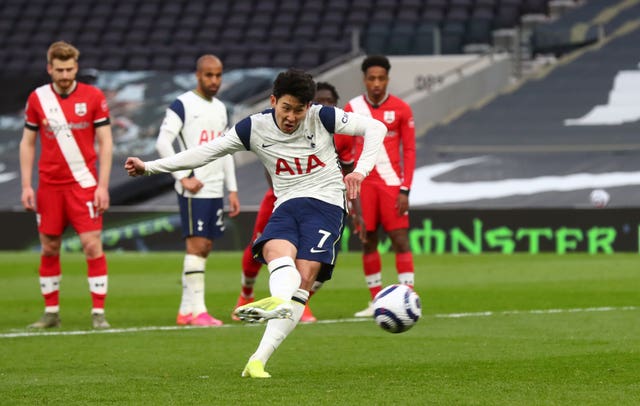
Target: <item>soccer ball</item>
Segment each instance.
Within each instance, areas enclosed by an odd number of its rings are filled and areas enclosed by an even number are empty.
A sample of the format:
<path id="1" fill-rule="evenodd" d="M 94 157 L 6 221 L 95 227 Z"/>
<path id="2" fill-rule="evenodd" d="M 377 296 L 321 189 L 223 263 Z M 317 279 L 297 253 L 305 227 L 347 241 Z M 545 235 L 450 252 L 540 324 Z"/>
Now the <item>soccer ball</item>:
<path id="1" fill-rule="evenodd" d="M 410 329 L 418 320 L 422 316 L 420 297 L 409 286 L 400 284 L 395 284 L 386 287 L 376 295 L 373 302 L 375 322 L 385 331 L 393 333 L 401 333 Z"/>
<path id="2" fill-rule="evenodd" d="M 607 206 L 610 200 L 610 194 L 603 189 L 594 189 L 590 194 L 590 200 L 593 206 L 597 208 L 603 208 Z"/>

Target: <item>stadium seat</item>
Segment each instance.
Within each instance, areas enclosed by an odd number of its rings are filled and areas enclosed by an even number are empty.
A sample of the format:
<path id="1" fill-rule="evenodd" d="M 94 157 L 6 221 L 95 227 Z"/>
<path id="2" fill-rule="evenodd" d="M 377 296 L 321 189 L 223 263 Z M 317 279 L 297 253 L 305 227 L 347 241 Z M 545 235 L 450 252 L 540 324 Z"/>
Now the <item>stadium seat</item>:
<path id="1" fill-rule="evenodd" d="M 317 52 L 311 51 L 302 51 L 298 56 L 296 62 L 296 67 L 303 69 L 312 69 L 319 66 L 321 60 L 320 56 Z"/>
<path id="2" fill-rule="evenodd" d="M 333 12 L 342 14 L 344 18 L 344 16 L 347 12 L 349 8 L 349 2 L 341 0 L 328 0 L 328 1 L 325 8 L 327 13 Z"/>
<path id="3" fill-rule="evenodd" d="M 170 55 L 162 54 L 158 54 L 153 57 L 150 62 L 147 69 L 151 70 L 168 71 L 173 70 L 174 58 Z"/>
<path id="4" fill-rule="evenodd" d="M 217 41 L 219 33 L 217 28 L 209 27 L 204 27 L 194 34 L 194 43 L 213 43 Z"/>
<path id="5" fill-rule="evenodd" d="M 284 51 L 286 52 L 279 52 L 275 53 L 272 59 L 272 66 L 277 67 L 286 68 L 293 67 L 295 63 L 295 56 L 293 53 Z"/>
<path id="6" fill-rule="evenodd" d="M 482 18 L 471 18 L 467 23 L 467 28 L 465 34 L 464 42 L 468 44 L 491 44 L 492 40 L 491 33 L 491 20 Z"/>
<path id="7" fill-rule="evenodd" d="M 195 1 L 191 1 L 186 3 L 182 12 L 183 15 L 187 15 L 202 16 L 206 14 L 207 8 L 205 4 L 206 3 Z"/>
<path id="8" fill-rule="evenodd" d="M 246 68 L 246 63 L 245 52 L 237 50 L 239 51 L 232 52 L 227 55 L 224 60 L 224 64 L 226 69 L 230 70 L 240 68 Z"/>
<path id="9" fill-rule="evenodd" d="M 432 7 L 430 5 L 422 11 L 421 20 L 425 22 L 434 24 L 438 24 L 444 20 L 445 13 L 445 9 L 440 7 Z"/>
<path id="10" fill-rule="evenodd" d="M 248 23 L 249 29 L 256 27 L 263 28 L 261 29 L 266 29 L 270 27 L 272 23 L 272 16 L 269 14 L 258 13 L 254 13 L 251 17 Z"/>
<path id="11" fill-rule="evenodd" d="M 324 41 L 334 41 L 343 38 L 342 28 L 342 24 L 334 24 L 332 20 L 330 20 L 326 23 L 320 25 L 315 34 Z"/>
<path id="12" fill-rule="evenodd" d="M 519 10 L 516 6 L 512 5 L 501 5 L 497 11 L 496 16 L 493 22 L 493 29 L 512 28 L 518 24 L 520 13 L 519 15 Z"/>
<path id="13" fill-rule="evenodd" d="M 548 14 L 548 0 L 524 0 L 521 10 L 521 14 Z"/>
<path id="14" fill-rule="evenodd" d="M 135 71 L 148 70 L 150 65 L 149 62 L 150 62 L 148 56 L 138 55 L 134 55 L 129 57 L 125 64 L 125 68 L 128 70 Z"/>
<path id="15" fill-rule="evenodd" d="M 124 42 L 128 45 L 142 45 L 146 44 L 147 39 L 148 35 L 148 29 L 140 29 L 136 27 L 136 28 L 132 30 L 127 32 L 124 36 Z"/>
<path id="16" fill-rule="evenodd" d="M 190 72 L 195 69 L 197 57 L 193 55 L 189 54 L 180 54 L 176 59 L 174 65 L 174 70 L 182 72 Z M 224 60 L 223 63 L 224 65 Z"/>
<path id="17" fill-rule="evenodd" d="M 285 0 L 279 2 L 278 11 L 277 15 L 287 15 L 285 14 L 292 15 L 297 14 L 300 8 L 300 2 L 297 0 Z"/>
<path id="18" fill-rule="evenodd" d="M 253 13 L 259 15 L 267 15 L 269 16 L 276 12 L 278 5 L 276 0 L 261 0 L 256 3 Z"/>
<path id="19" fill-rule="evenodd" d="M 167 2 L 163 2 L 158 13 L 159 16 L 175 16 L 173 17 L 180 15 L 182 11 L 182 3 L 170 1 L 165 1 Z"/>
<path id="20" fill-rule="evenodd" d="M 246 63 L 246 67 L 250 68 L 267 67 L 272 66 L 271 56 L 270 56 L 269 52 L 257 52 L 255 51 L 250 53 Z"/>
<path id="21" fill-rule="evenodd" d="M 441 38 L 441 50 L 443 54 L 458 54 L 462 53 L 462 48 L 465 31 L 465 23 L 454 21 L 447 21 L 442 25 Z"/>
<path id="22" fill-rule="evenodd" d="M 224 42 L 237 43 L 241 42 L 244 38 L 244 29 L 236 26 L 231 26 L 221 31 L 219 36 L 219 40 Z"/>
<path id="23" fill-rule="evenodd" d="M 369 15 L 367 10 L 351 10 L 348 14 L 345 21 L 345 25 L 356 28 L 361 28 L 367 24 L 369 20 Z"/>
<path id="24" fill-rule="evenodd" d="M 292 26 L 282 25 L 275 25 L 269 33 L 269 37 L 272 41 L 276 42 L 288 40 L 290 38 L 292 31 Z"/>
<path id="25" fill-rule="evenodd" d="M 387 41 L 390 35 L 391 30 L 391 26 L 389 22 L 379 22 L 377 23 L 371 23 L 364 35 L 363 40 L 363 47 L 368 54 L 380 54 L 386 52 Z"/>
<path id="26" fill-rule="evenodd" d="M 377 0 L 375 1 L 375 5 L 374 7 L 379 10 L 384 9 L 394 11 L 398 8 L 399 2 L 399 0 Z"/>
<path id="27" fill-rule="evenodd" d="M 390 23 L 394 21 L 395 15 L 394 11 L 390 9 L 381 9 L 373 11 L 371 15 L 369 20 L 369 24 L 381 22 L 386 23 Z"/>
<path id="28" fill-rule="evenodd" d="M 145 2 L 147 3 L 142 3 L 136 12 L 136 16 L 139 17 L 151 18 L 155 17 L 159 10 L 159 3 L 151 2 Z"/>
<path id="29" fill-rule="evenodd" d="M 115 71 L 125 69 L 124 60 L 123 56 L 117 55 L 108 55 L 103 58 L 100 69 L 108 71 Z"/>
<path id="30" fill-rule="evenodd" d="M 325 14 L 320 25 L 343 25 L 346 17 L 344 11 L 337 10 L 333 10 L 329 9 Z"/>
<path id="31" fill-rule="evenodd" d="M 420 18 L 419 9 L 414 9 L 408 8 L 410 9 L 400 8 L 395 18 L 395 21 L 400 23 L 407 24 L 413 24 L 417 23 Z"/>
<path id="32" fill-rule="evenodd" d="M 399 24 L 395 24 L 391 30 L 389 39 L 388 40 L 385 53 L 393 55 L 406 55 L 412 53 L 412 41 L 415 35 L 415 28 L 412 24 L 401 23 Z"/>
<path id="33" fill-rule="evenodd" d="M 411 50 L 411 54 L 426 55 L 430 55 L 434 53 L 434 44 L 435 30 L 439 29 L 438 25 L 433 23 L 424 22 L 419 24 L 416 28 L 415 35 L 412 44 Z"/>
<path id="34" fill-rule="evenodd" d="M 250 24 L 248 29 L 246 32 L 244 37 L 245 41 L 252 42 L 257 41 L 259 42 L 264 41 L 265 38 L 268 38 L 268 26 L 257 26 Z"/>
<path id="35" fill-rule="evenodd" d="M 308 25 L 298 25 L 294 30 L 292 34 L 294 40 L 300 42 L 304 42 L 312 40 L 315 38 L 315 27 Z"/>

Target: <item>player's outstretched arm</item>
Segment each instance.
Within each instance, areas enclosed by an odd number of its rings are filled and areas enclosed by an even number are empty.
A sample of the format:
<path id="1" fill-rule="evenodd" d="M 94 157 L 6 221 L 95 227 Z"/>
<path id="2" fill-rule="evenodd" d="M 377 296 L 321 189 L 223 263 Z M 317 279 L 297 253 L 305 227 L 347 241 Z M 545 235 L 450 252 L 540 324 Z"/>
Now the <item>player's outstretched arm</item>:
<path id="1" fill-rule="evenodd" d="M 129 176 L 134 177 L 144 175 L 145 171 L 145 163 L 140 159 L 136 157 L 127 157 L 124 167 L 127 172 Z"/>

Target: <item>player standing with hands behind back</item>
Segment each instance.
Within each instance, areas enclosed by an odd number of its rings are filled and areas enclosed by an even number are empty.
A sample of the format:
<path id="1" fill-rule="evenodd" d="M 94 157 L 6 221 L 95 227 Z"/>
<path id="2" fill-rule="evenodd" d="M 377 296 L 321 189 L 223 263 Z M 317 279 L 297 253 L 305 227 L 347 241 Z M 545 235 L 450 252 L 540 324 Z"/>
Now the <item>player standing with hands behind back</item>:
<path id="1" fill-rule="evenodd" d="M 224 185 L 229 192 L 230 217 L 234 217 L 240 212 L 234 163 L 232 155 L 227 155 L 221 159 L 196 169 L 173 172 L 180 211 L 183 234 L 186 246 L 186 252 L 183 263 L 182 280 L 183 289 L 180 307 L 176 320 L 177 325 L 220 326 L 223 322 L 213 317 L 208 313 L 205 303 L 205 271 L 207 258 L 213 246 L 213 240 L 222 236 L 224 229 L 223 215 L 224 211 Z M 215 55 L 203 55 L 197 60 L 196 67 L 197 88 L 181 95 L 169 106 L 161 127 L 156 146 L 161 157 L 169 157 L 175 155 L 173 144 L 177 137 L 181 149 L 185 150 L 208 142 L 222 135 L 227 126 L 227 112 L 223 103 L 215 97 L 222 82 L 223 64 Z"/>
<path id="2" fill-rule="evenodd" d="M 107 291 L 107 265 L 101 239 L 102 213 L 109 208 L 108 186 L 112 160 L 112 137 L 107 103 L 102 91 L 92 86 L 77 82 L 79 50 L 66 42 L 58 41 L 50 46 L 47 53 L 47 70 L 53 82 L 38 88 L 29 95 L 25 112 L 26 120 L 20 147 L 20 160 L 22 187 L 21 201 L 26 210 L 36 211 L 41 249 L 41 258 L 39 270 L 41 292 L 45 301 L 45 312 L 41 319 L 28 327 L 35 328 L 59 327 L 61 321 L 59 315 L 59 294 L 61 274 L 60 251 L 64 229 L 70 224 L 78 234 L 87 263 L 89 287 L 92 298 L 92 320 L 94 329 L 110 328 L 104 314 L 104 303 Z M 40 132 L 41 152 L 38 164 L 39 184 L 36 196 L 32 186 L 32 173 L 36 150 L 36 140 Z M 97 154 L 94 145 L 96 140 L 98 145 Z M 95 167 L 99 160 L 99 172 Z"/>
<path id="3" fill-rule="evenodd" d="M 372 300 L 382 288 L 381 259 L 377 250 L 378 242 L 377 230 L 380 224 L 391 240 L 399 283 L 414 286 L 414 265 L 408 237 L 409 218 L 408 214 L 409 204 L 408 198 L 415 168 L 415 132 L 413 114 L 409 105 L 399 98 L 388 93 L 390 62 L 385 56 L 367 56 L 361 65 L 366 93 L 351 100 L 345 107 L 345 111 L 351 111 L 372 117 L 385 124 L 388 130 L 383 146 L 375 166 L 370 175 L 362 182 L 361 199 L 362 214 L 366 228 L 366 240 L 363 244 L 363 269 Z M 372 317 L 374 312 L 370 302 L 368 307 L 356 313 L 355 317 Z M 363 147 L 360 138 L 354 138 L 357 159 Z"/>

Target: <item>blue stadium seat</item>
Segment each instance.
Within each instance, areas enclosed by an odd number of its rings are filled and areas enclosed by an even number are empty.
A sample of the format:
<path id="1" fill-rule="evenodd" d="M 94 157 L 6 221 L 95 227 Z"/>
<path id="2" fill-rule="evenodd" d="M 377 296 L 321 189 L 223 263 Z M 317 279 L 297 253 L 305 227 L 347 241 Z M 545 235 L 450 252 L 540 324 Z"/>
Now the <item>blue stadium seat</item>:
<path id="1" fill-rule="evenodd" d="M 315 39 L 315 27 L 308 25 L 298 25 L 294 30 L 292 34 L 294 40 L 299 42 L 303 42 Z"/>
<path id="2" fill-rule="evenodd" d="M 378 54 L 385 53 L 387 43 L 391 30 L 391 24 L 388 22 L 381 22 L 377 23 L 371 23 L 364 35 L 363 40 L 363 47 L 368 54 Z"/>
<path id="3" fill-rule="evenodd" d="M 292 31 L 292 26 L 282 25 L 275 25 L 271 30 L 269 34 L 269 40 L 276 42 L 288 40 L 290 38 Z"/>
<path id="4" fill-rule="evenodd" d="M 338 40 L 343 38 L 342 25 L 340 24 L 336 24 L 331 21 L 320 25 L 316 32 L 317 37 L 318 37 L 324 41 L 331 41 Z"/>
<path id="5" fill-rule="evenodd" d="M 434 31 L 439 28 L 437 24 L 426 22 L 424 22 L 419 24 L 416 28 L 415 34 L 412 45 L 411 50 L 411 54 L 426 55 L 430 55 L 434 53 Z"/>
<path id="6" fill-rule="evenodd" d="M 266 67 L 272 66 L 271 56 L 269 52 L 259 52 L 253 51 L 249 56 L 245 65 L 249 68 Z"/>
<path id="7" fill-rule="evenodd" d="M 512 28 L 516 26 L 519 21 L 520 15 L 518 7 L 511 5 L 501 5 L 498 9 L 493 24 L 494 29 L 508 28 Z"/>
<path id="8" fill-rule="evenodd" d="M 320 65 L 321 60 L 320 56 L 317 52 L 309 51 L 302 51 L 298 56 L 296 62 L 296 67 L 303 69 L 312 69 Z"/>
<path id="9" fill-rule="evenodd" d="M 410 24 L 403 23 L 401 24 L 395 24 L 391 30 L 389 39 L 388 40 L 385 53 L 392 55 L 407 55 L 412 53 L 412 42 L 415 35 L 415 27 Z"/>
<path id="10" fill-rule="evenodd" d="M 289 68 L 294 66 L 296 60 L 295 58 L 295 54 L 288 52 L 276 52 L 272 59 L 272 66 L 275 67 Z"/>

